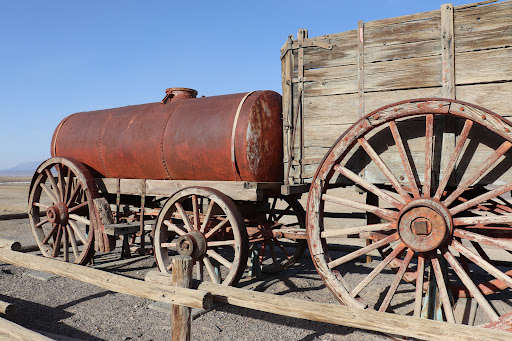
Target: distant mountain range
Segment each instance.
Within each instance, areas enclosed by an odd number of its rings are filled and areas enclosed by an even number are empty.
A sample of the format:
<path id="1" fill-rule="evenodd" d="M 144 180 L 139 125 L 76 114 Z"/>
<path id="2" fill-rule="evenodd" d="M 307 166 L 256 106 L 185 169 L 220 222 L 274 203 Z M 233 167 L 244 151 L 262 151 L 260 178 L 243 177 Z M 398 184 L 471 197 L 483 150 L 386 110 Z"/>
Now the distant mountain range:
<path id="1" fill-rule="evenodd" d="M 0 176 L 32 176 L 37 168 L 42 162 L 43 161 L 30 161 L 32 162 L 27 162 L 21 163 L 13 167 L 6 169 L 0 169 Z"/>

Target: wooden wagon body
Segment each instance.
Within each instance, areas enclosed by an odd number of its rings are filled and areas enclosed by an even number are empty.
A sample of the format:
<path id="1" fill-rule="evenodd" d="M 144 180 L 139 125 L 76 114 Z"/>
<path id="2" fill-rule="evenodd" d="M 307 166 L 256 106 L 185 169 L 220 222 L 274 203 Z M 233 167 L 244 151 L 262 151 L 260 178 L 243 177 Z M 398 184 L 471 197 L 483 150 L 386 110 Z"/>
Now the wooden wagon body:
<path id="1" fill-rule="evenodd" d="M 285 148 L 285 174 L 287 184 L 310 183 L 322 159 L 334 142 L 354 123 L 369 113 L 391 103 L 417 98 L 443 98 L 460 100 L 481 106 L 507 118 L 511 116 L 512 70 L 511 24 L 512 2 L 506 1 L 500 3 L 484 5 L 466 5 L 454 7 L 450 4 L 443 5 L 439 10 L 368 22 L 359 21 L 357 29 L 349 31 L 309 38 L 307 30 L 300 30 L 297 39 L 290 37 L 281 49 Z M 408 143 L 413 158 L 421 165 L 423 148 L 414 139 L 425 134 L 419 126 L 417 131 L 409 131 L 402 136 Z M 459 122 L 446 122 L 452 124 L 451 131 L 446 132 L 443 148 L 452 149 L 463 125 Z M 365 169 L 365 178 L 372 182 L 380 183 L 387 180 L 376 169 Z M 401 168 L 393 150 L 381 155 L 391 168 Z M 501 183 L 509 181 L 512 173 L 501 179 L 492 179 Z M 474 157 L 473 162 L 477 163 L 482 160 Z M 390 136 L 381 136 L 383 141 Z M 487 142 L 492 145 L 492 136 Z"/>

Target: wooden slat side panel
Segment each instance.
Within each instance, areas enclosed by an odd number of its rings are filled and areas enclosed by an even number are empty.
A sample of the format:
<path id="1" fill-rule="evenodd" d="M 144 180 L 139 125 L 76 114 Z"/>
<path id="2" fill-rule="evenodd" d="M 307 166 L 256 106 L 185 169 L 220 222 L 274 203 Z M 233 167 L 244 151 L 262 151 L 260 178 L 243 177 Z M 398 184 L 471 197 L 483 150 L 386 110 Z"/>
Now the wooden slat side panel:
<path id="1" fill-rule="evenodd" d="M 399 44 L 414 42 L 418 42 L 439 39 L 440 19 L 439 10 L 438 13 L 435 17 L 428 18 L 423 20 L 390 24 L 376 27 L 369 22 L 365 24 L 365 43 L 369 46 L 377 46 Z"/>
<path id="2" fill-rule="evenodd" d="M 512 1 L 508 1 L 486 6 L 475 7 L 463 10 L 455 10 L 454 21 L 455 36 L 456 38 L 455 44 L 456 52 L 459 53 L 470 51 L 497 48 L 504 47 L 512 45 Z"/>
<path id="3" fill-rule="evenodd" d="M 440 18 L 440 14 L 439 10 L 430 11 L 401 16 L 373 21 L 364 24 L 369 28 L 376 29 L 380 27 L 385 26 L 396 24 L 406 23 L 427 20 L 431 19 Z"/>
<path id="4" fill-rule="evenodd" d="M 307 48 L 305 53 L 304 64 L 305 69 L 339 66 L 353 64 L 357 64 L 357 30 L 352 30 L 334 34 L 321 36 L 310 39 L 310 40 L 324 43 L 328 43 L 332 45 L 332 49 L 328 50 L 323 48 L 315 47 Z"/>
<path id="5" fill-rule="evenodd" d="M 505 83 L 494 83 L 470 85 L 461 85 L 457 86 L 457 96 L 459 100 L 475 104 L 483 107 L 505 117 L 512 117 L 512 105 L 511 101 L 512 91 L 512 82 L 507 82 Z"/>
<path id="6" fill-rule="evenodd" d="M 437 56 L 441 54 L 441 44 L 439 39 L 435 40 L 423 41 L 417 42 L 413 42 L 405 44 L 383 45 L 365 46 L 365 63 L 372 63 L 382 61 L 396 60 L 434 56 Z"/>
<path id="7" fill-rule="evenodd" d="M 305 101 L 305 113 L 304 111 L 306 125 L 352 124 L 358 120 L 358 98 L 357 94 L 344 94 L 340 95 L 308 97 Z M 381 107 L 392 103 L 415 98 L 424 98 L 441 97 L 441 87 L 401 90 L 365 93 L 365 112 L 369 113 Z"/>
<path id="8" fill-rule="evenodd" d="M 506 81 L 512 81 L 512 47 L 506 48 L 471 52 L 456 54 L 455 59 L 456 70 L 455 71 L 455 79 L 457 85 Z"/>

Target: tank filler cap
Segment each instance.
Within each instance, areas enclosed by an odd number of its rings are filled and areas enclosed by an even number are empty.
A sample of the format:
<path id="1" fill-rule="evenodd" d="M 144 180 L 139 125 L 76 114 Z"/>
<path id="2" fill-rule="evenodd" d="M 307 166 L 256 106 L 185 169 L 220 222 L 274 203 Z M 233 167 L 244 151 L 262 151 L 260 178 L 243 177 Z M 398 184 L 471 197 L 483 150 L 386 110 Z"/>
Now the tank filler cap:
<path id="1" fill-rule="evenodd" d="M 161 102 L 163 104 L 173 100 L 178 99 L 196 98 L 197 94 L 198 94 L 197 90 L 192 89 L 188 88 L 167 88 L 165 92 L 166 94 L 164 98 Z"/>

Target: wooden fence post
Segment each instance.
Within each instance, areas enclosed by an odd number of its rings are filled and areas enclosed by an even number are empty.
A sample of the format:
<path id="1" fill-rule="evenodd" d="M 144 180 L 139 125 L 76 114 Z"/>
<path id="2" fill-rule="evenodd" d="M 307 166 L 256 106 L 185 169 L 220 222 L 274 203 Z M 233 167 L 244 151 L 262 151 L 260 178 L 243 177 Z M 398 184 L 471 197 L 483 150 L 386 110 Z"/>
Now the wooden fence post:
<path id="1" fill-rule="evenodd" d="M 172 341 L 190 341 L 191 329 L 191 307 L 176 305 L 173 304 L 171 310 L 171 325 Z M 191 285 L 193 261 L 190 256 L 185 256 L 179 255 L 172 258 L 172 285 L 177 287 L 190 288 Z"/>

